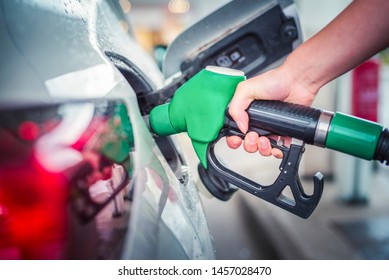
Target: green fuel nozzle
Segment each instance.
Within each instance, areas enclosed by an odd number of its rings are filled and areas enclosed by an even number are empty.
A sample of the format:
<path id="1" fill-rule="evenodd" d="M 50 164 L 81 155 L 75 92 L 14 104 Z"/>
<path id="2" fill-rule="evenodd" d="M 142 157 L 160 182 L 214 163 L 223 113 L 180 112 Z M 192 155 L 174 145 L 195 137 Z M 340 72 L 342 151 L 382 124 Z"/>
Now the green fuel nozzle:
<path id="1" fill-rule="evenodd" d="M 207 167 L 206 154 L 209 143 L 217 139 L 221 129 L 223 128 L 225 117 L 225 110 L 233 95 L 238 84 L 242 81 L 246 79 L 242 71 L 226 68 L 210 66 L 202 70 L 194 76 L 179 88 L 174 95 L 170 103 L 157 106 L 150 112 L 150 125 L 153 131 L 158 135 L 165 136 L 182 132 L 187 132 L 192 141 L 194 149 L 198 157 L 205 168 Z"/>
<path id="2" fill-rule="evenodd" d="M 196 153 L 203 167 L 216 176 L 246 191 L 303 218 L 309 217 L 316 207 L 322 195 L 324 181 L 321 172 L 316 173 L 313 179 L 314 183 L 314 190 L 312 195 L 307 195 L 301 184 L 298 173 L 299 165 L 304 149 L 305 143 L 336 150 L 350 155 L 368 160 L 378 160 L 389 165 L 389 131 L 379 124 L 337 112 L 334 113 L 311 107 L 278 101 L 260 100 L 253 101 L 247 110 L 249 117 L 249 131 L 255 131 L 264 136 L 273 134 L 292 138 L 292 142 L 288 147 L 269 138 L 272 146 L 280 149 L 284 155 L 279 168 L 281 172 L 273 184 L 264 186 L 240 175 L 221 164 L 215 154 L 215 145 L 220 138 L 231 135 L 237 135 L 244 138 L 233 119 L 229 116 L 227 108 L 238 84 L 245 79 L 243 72 L 235 70 L 212 66 L 201 71 L 191 78 L 177 90 L 170 103 L 155 107 L 150 114 L 150 127 L 157 135 L 164 136 L 182 132 L 187 132 L 192 141 Z M 291 191 L 293 197 L 289 198 L 283 195 L 283 190 L 288 187 Z"/>

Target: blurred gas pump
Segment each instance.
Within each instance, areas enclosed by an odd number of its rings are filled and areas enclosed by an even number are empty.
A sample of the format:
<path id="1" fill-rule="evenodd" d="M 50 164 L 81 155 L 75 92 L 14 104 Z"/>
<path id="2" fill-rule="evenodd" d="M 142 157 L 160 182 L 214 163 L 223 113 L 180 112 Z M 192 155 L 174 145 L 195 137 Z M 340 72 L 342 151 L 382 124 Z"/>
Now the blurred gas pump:
<path id="1" fill-rule="evenodd" d="M 347 76 L 340 79 L 340 88 L 342 97 L 338 100 L 338 110 L 345 112 L 349 111 L 353 115 L 371 121 L 377 122 L 378 118 L 379 81 L 380 65 L 379 60 L 374 57 L 360 65 L 351 71 L 349 78 Z M 374 163 L 372 162 L 339 154 L 335 155 L 336 177 L 338 188 L 338 196 L 341 201 L 352 204 L 366 204 L 369 200 L 369 191 L 373 183 L 372 181 L 374 174 Z M 348 96 L 347 91 L 352 96 Z"/>

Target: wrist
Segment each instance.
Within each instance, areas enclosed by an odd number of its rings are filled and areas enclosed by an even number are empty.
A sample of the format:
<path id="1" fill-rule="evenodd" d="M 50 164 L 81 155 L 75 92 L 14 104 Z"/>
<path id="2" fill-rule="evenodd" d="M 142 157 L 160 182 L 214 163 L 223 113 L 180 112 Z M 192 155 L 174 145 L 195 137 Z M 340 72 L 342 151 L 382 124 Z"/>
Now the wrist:
<path id="1" fill-rule="evenodd" d="M 309 70 L 307 66 L 292 57 L 288 57 L 286 61 L 278 68 L 278 70 L 283 78 L 283 84 L 287 87 L 289 91 L 289 95 L 285 101 L 301 104 L 307 105 L 311 105 L 319 90 L 324 84 L 318 79 L 316 79 L 312 70 Z"/>

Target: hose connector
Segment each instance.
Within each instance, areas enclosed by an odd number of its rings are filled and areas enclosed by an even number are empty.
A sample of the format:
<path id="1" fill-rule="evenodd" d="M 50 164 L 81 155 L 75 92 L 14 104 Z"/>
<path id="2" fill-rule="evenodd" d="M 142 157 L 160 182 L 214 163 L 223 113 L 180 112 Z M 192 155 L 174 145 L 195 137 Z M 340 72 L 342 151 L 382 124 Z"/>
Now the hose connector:
<path id="1" fill-rule="evenodd" d="M 384 164 L 389 165 L 389 132 L 387 128 L 385 128 L 382 132 L 379 139 L 375 152 L 374 157 L 374 159 L 379 161 Z"/>

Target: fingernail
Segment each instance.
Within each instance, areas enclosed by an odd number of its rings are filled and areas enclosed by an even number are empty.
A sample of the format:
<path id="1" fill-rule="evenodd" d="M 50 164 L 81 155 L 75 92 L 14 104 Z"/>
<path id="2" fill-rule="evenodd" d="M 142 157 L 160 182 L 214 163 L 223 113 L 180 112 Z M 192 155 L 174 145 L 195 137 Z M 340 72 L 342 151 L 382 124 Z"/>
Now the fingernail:
<path id="1" fill-rule="evenodd" d="M 249 133 L 248 135 L 248 139 L 251 145 L 252 144 L 256 144 L 257 138 L 254 134 Z"/>
<path id="2" fill-rule="evenodd" d="M 263 148 L 267 148 L 267 140 L 262 138 L 260 138 L 259 141 L 260 147 Z"/>
<path id="3" fill-rule="evenodd" d="M 240 144 L 240 140 L 237 138 L 233 138 L 232 140 L 233 144 L 237 145 Z"/>
<path id="4" fill-rule="evenodd" d="M 283 153 L 279 150 L 278 149 L 274 152 L 272 152 L 274 157 L 281 159 L 283 157 Z"/>

